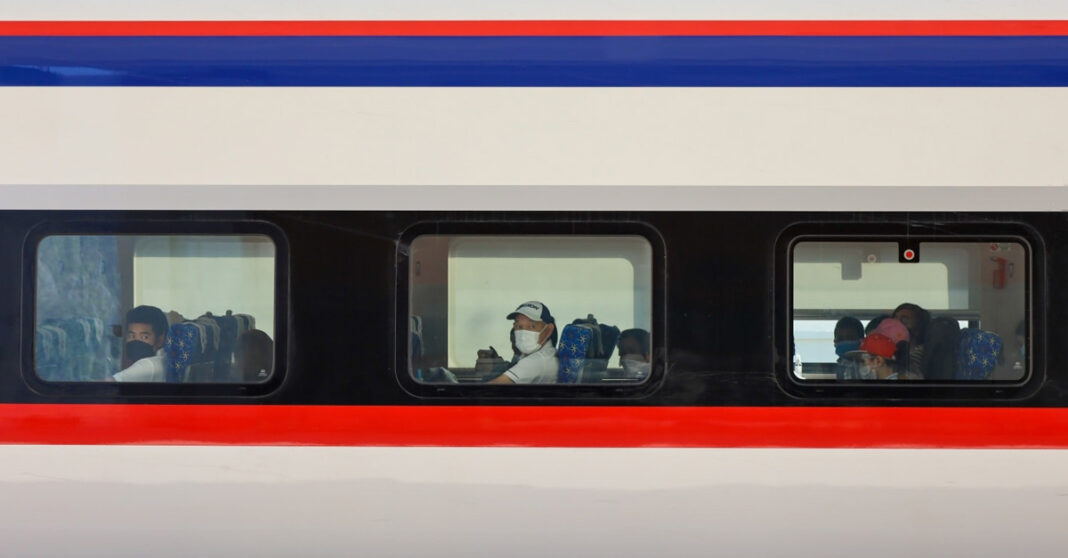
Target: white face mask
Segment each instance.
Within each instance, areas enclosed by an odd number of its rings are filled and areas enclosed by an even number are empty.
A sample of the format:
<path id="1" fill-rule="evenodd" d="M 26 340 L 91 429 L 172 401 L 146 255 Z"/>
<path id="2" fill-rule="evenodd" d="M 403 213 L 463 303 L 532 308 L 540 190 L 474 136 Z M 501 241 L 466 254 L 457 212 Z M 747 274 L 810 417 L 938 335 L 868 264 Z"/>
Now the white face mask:
<path id="1" fill-rule="evenodd" d="M 624 358 L 621 362 L 625 377 L 630 378 L 639 379 L 648 376 L 651 370 L 651 363 L 639 360 L 628 359 Z"/>
<path id="2" fill-rule="evenodd" d="M 542 332 L 524 330 L 515 330 L 515 346 L 522 354 L 527 355 L 536 351 L 543 345 L 539 341 Z"/>

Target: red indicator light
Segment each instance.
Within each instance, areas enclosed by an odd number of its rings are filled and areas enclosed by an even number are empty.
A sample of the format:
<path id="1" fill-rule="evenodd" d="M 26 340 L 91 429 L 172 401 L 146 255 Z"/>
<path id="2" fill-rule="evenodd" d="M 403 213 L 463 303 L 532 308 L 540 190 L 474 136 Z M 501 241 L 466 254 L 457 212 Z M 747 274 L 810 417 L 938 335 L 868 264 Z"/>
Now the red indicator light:
<path id="1" fill-rule="evenodd" d="M 905 260 L 911 261 L 915 258 L 915 254 L 914 250 L 910 249 L 907 249 L 903 252 L 903 256 Z"/>

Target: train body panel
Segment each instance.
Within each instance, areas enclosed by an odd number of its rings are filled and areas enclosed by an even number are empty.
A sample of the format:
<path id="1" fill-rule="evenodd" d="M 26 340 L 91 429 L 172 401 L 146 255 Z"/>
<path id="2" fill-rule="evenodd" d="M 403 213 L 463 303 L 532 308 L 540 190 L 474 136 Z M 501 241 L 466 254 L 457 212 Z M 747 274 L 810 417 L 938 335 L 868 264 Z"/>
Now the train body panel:
<path id="1" fill-rule="evenodd" d="M 451 185 L 950 186 L 1063 186 L 1068 178 L 1063 155 L 1068 149 L 1060 130 L 1068 124 L 1068 98 L 1064 88 L 915 89 L 816 88 L 782 89 L 422 89 L 160 89 L 0 88 L 0 114 L 8 125 L 2 159 L 6 184 L 327 185 Z"/>
<path id="2" fill-rule="evenodd" d="M 509 554 L 534 557 L 544 553 L 691 556 L 723 551 L 738 556 L 764 556 L 788 551 L 803 555 L 848 556 L 895 556 L 903 552 L 995 556 L 1025 548 L 1034 555 L 1056 556 L 1067 542 L 1058 522 L 1066 454 L 1062 451 L 939 450 L 797 450 L 442 448 L 294 448 L 47 446 L 4 447 L 3 486 L 9 498 L 3 509 L 6 547 L 25 555 L 98 555 L 101 548 L 116 556 L 143 555 L 147 548 L 160 556 L 198 555 L 221 556 L 235 553 L 345 555 L 356 553 L 447 556 Z"/>

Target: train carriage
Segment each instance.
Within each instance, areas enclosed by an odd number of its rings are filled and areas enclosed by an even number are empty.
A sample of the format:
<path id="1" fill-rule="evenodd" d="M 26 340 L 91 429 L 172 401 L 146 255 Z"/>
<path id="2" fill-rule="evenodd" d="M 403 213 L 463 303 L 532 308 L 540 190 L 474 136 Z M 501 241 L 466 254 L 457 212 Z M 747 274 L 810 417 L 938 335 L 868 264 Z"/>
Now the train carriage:
<path id="1" fill-rule="evenodd" d="M 833 4 L 615 4 L 592 2 L 528 7 L 320 2 L 287 7 L 231 2 L 215 6 L 8 4 L 0 17 L 0 283 L 3 287 L 0 362 L 0 479 L 8 495 L 0 528 L 14 553 L 31 555 L 344 554 L 697 555 L 966 553 L 1059 555 L 1067 542 L 1056 525 L 1067 457 L 1059 324 L 1064 322 L 1065 144 L 1068 23 L 1056 4 L 958 7 L 939 2 L 856 7 L 847 17 Z M 539 384 L 491 384 L 522 352 L 510 332 L 526 300 L 553 329 L 559 374 Z M 128 310 L 144 305 L 166 311 L 166 335 L 144 347 L 131 343 Z M 866 375 L 882 350 L 872 335 L 893 336 L 894 379 Z M 153 378 L 124 374 L 148 345 L 161 363 Z M 845 350 L 838 327 L 845 316 L 872 327 Z M 895 311 L 910 302 L 926 314 L 926 332 Z M 623 348 L 639 330 L 647 347 Z M 930 332 L 951 329 L 943 344 Z"/>

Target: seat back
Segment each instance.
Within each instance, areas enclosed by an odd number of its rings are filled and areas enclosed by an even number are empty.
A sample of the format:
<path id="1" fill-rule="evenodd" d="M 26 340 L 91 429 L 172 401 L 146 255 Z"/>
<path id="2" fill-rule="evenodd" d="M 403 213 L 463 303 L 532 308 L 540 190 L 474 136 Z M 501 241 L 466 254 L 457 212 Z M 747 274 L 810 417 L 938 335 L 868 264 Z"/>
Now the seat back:
<path id="1" fill-rule="evenodd" d="M 975 328 L 968 328 L 960 330 L 957 368 L 954 379 L 963 380 L 984 380 L 988 378 L 996 366 L 1003 342 L 997 334 Z"/>
<path id="2" fill-rule="evenodd" d="M 618 327 L 598 323 L 593 314 L 589 314 L 585 319 L 580 318 L 573 321 L 570 326 L 580 327 L 589 330 L 591 337 L 587 347 L 583 368 L 584 378 L 589 379 L 589 373 L 604 372 L 607 368 L 609 362 L 619 340 L 620 332 Z"/>
<path id="3" fill-rule="evenodd" d="M 169 327 L 164 347 L 164 362 L 165 378 L 167 382 L 177 383 L 185 380 L 187 367 L 204 352 L 200 337 L 200 332 L 194 324 L 186 322 L 173 324 Z"/>
<path id="4" fill-rule="evenodd" d="M 557 347 L 557 354 L 560 364 L 558 374 L 558 383 L 578 383 L 582 381 L 583 369 L 590 343 L 594 333 L 591 328 L 573 324 L 569 324 L 563 328 Z"/>

